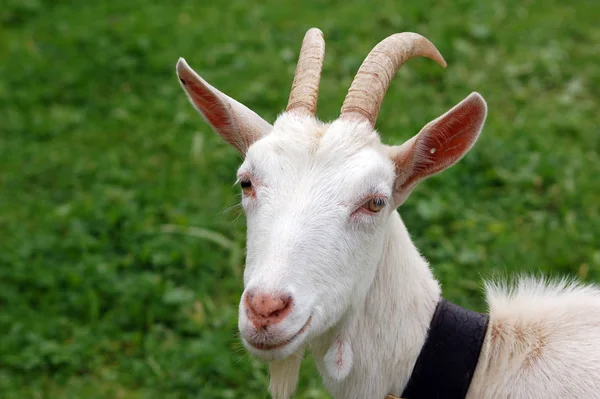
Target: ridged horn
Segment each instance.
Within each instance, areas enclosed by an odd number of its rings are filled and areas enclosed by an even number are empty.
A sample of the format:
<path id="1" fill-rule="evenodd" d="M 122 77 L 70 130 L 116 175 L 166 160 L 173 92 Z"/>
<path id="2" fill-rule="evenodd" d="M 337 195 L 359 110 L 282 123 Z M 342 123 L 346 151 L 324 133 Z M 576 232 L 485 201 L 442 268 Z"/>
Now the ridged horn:
<path id="1" fill-rule="evenodd" d="M 317 106 L 320 79 L 322 70 L 325 50 L 325 43 L 323 34 L 318 28 L 312 28 L 307 31 L 303 40 L 286 111 L 304 115 L 315 115 Z"/>
<path id="2" fill-rule="evenodd" d="M 351 118 L 367 120 L 374 127 L 383 100 L 391 81 L 399 68 L 410 58 L 422 56 L 432 59 L 445 68 L 446 62 L 435 46 L 426 38 L 418 34 L 409 32 L 395 34 L 384 39 L 373 48 L 363 62 L 352 83 L 341 109 L 341 118 Z"/>

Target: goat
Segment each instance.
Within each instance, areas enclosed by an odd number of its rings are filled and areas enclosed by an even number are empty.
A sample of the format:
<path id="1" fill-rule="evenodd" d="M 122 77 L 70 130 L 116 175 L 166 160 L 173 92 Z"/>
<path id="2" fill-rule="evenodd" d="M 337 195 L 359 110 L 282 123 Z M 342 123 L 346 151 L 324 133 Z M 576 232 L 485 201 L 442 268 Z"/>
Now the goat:
<path id="1" fill-rule="evenodd" d="M 309 346 L 326 387 L 335 398 L 383 398 L 387 395 L 402 395 L 426 338 L 432 318 L 442 291 L 428 264 L 413 243 L 396 209 L 406 201 L 416 184 L 456 163 L 472 148 L 482 130 L 488 109 L 483 97 L 474 91 L 449 111 L 425 125 L 419 133 L 400 146 L 385 146 L 374 127 L 382 101 L 395 72 L 411 57 L 424 56 L 445 67 L 445 61 L 431 41 L 415 33 L 397 33 L 380 42 L 366 57 L 351 85 L 337 121 L 322 123 L 315 116 L 325 45 L 322 32 L 313 27 L 304 38 L 286 111 L 272 125 L 245 106 L 209 85 L 180 58 L 176 68 L 181 84 L 192 104 L 219 135 L 245 157 L 237 175 L 247 222 L 247 253 L 238 324 L 244 346 L 254 356 L 269 361 L 271 376 L 270 390 L 274 398 L 289 398 L 295 391 L 304 349 Z M 514 283 L 485 282 L 489 321 L 467 398 L 600 398 L 600 288 L 565 280 L 552 282 L 525 276 Z"/>

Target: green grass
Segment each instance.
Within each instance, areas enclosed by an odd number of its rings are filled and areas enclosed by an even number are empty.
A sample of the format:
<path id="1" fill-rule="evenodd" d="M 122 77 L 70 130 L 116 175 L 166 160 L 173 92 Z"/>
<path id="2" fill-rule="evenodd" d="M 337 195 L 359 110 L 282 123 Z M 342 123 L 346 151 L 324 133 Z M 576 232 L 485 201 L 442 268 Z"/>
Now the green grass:
<path id="1" fill-rule="evenodd" d="M 233 185 L 239 156 L 216 136 L 189 105 L 175 77 L 174 64 L 181 55 L 211 83 L 271 120 L 285 107 L 301 39 L 307 28 L 317 25 L 324 31 L 328 45 L 318 113 L 326 120 L 335 118 L 350 82 L 367 52 L 382 38 L 397 31 L 418 31 L 435 42 L 450 65 L 445 71 L 429 60 L 413 60 L 399 72 L 386 98 L 378 126 L 387 143 L 400 143 L 475 89 L 489 101 L 489 118 L 479 143 L 459 165 L 420 186 L 400 211 L 419 248 L 430 260 L 448 299 L 482 311 L 480 277 L 518 271 L 580 276 L 587 281 L 600 281 L 600 134 L 599 3 L 591 1 L 377 1 L 304 0 L 292 2 L 231 0 L 218 7 L 210 1 L 153 2 L 106 0 L 81 3 L 35 0 L 5 0 L 0 10 L 0 362 L 0 398 L 266 398 L 267 368 L 245 354 L 236 336 L 236 308 L 241 289 L 244 222 L 236 205 L 240 195 Z M 310 360 L 302 375 L 299 398 L 327 398 Z"/>

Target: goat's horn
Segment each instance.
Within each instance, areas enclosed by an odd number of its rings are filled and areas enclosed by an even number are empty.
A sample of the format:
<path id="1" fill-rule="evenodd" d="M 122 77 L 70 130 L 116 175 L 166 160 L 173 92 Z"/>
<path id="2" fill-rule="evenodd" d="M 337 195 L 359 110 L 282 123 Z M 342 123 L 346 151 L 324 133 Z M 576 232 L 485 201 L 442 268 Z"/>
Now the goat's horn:
<path id="1" fill-rule="evenodd" d="M 312 28 L 307 31 L 303 40 L 296 69 L 293 83 L 286 111 L 306 115 L 314 115 L 316 112 L 320 79 L 323 64 L 325 49 L 325 44 L 322 32 L 316 28 Z"/>
<path id="2" fill-rule="evenodd" d="M 365 119 L 374 127 L 384 97 L 392 79 L 397 71 L 408 59 L 419 56 L 423 56 L 432 59 L 445 68 L 446 63 L 436 47 L 426 38 L 416 33 L 405 32 L 392 35 L 378 43 L 366 57 L 352 83 L 341 109 L 341 117 L 348 118 Z"/>

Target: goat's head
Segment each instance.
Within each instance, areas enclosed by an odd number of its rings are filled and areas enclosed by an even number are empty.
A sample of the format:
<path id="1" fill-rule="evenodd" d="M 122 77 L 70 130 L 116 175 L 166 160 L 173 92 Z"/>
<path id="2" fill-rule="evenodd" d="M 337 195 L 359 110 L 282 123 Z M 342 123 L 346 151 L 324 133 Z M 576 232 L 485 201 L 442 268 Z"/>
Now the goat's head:
<path id="1" fill-rule="evenodd" d="M 416 56 L 425 56 L 445 66 L 444 60 L 432 43 L 414 32 L 393 35 L 379 43 L 366 58 L 352 83 L 338 119 L 330 123 L 322 123 L 315 118 L 318 89 L 325 48 L 322 32 L 311 28 L 304 39 L 287 108 L 272 125 L 246 107 L 211 86 L 201 78 L 181 58 L 177 65 L 177 72 L 183 87 L 193 104 L 217 133 L 245 156 L 237 176 L 243 193 L 242 203 L 247 216 L 247 256 L 244 277 L 245 288 L 239 307 L 239 328 L 245 345 L 251 353 L 263 358 L 280 359 L 292 354 L 308 339 L 320 335 L 340 321 L 348 310 L 363 301 L 372 282 L 384 248 L 384 233 L 391 213 L 404 202 L 417 182 L 454 164 L 471 148 L 480 133 L 486 114 L 486 104 L 479 94 L 473 93 L 449 111 L 425 126 L 416 136 L 399 146 L 383 146 L 374 127 L 381 103 L 394 74 L 405 61 Z"/>

